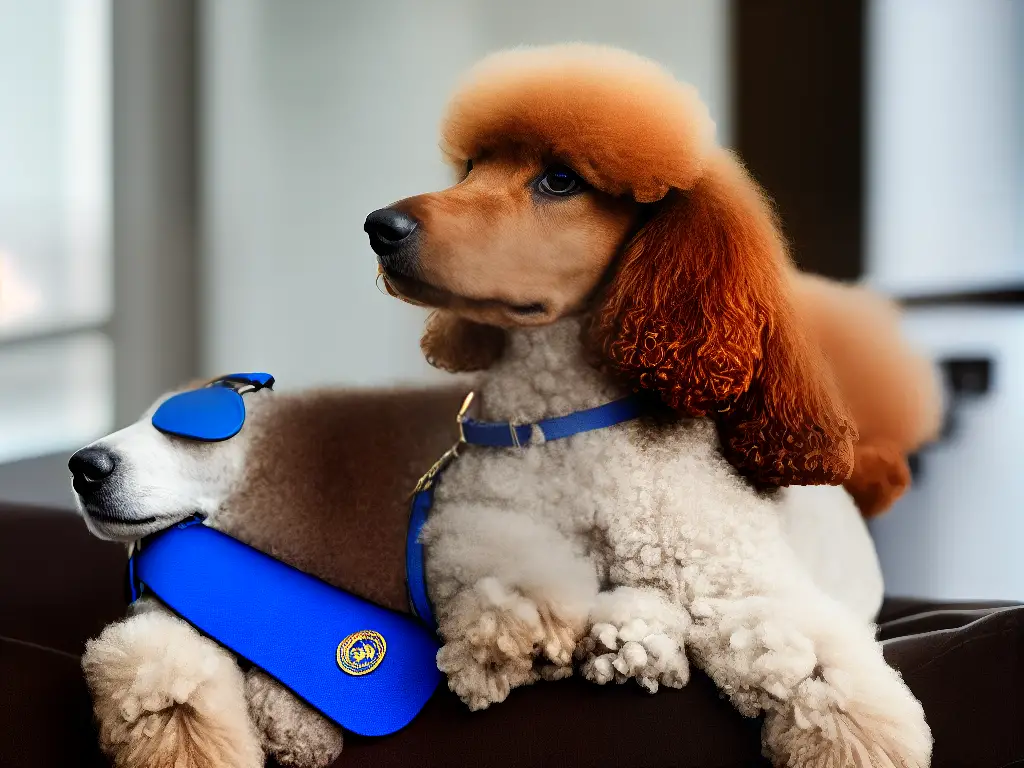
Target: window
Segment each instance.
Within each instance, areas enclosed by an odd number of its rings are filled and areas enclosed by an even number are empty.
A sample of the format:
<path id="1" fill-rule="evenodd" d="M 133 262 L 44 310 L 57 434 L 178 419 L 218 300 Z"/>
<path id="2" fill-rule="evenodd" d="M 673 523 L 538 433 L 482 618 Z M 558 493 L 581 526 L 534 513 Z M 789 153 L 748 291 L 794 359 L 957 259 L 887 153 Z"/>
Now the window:
<path id="1" fill-rule="evenodd" d="M 0 0 L 0 213 L 0 462 L 71 447 L 100 435 L 113 425 L 113 362 L 109 330 L 112 311 L 112 264 L 110 242 L 110 0 Z"/>

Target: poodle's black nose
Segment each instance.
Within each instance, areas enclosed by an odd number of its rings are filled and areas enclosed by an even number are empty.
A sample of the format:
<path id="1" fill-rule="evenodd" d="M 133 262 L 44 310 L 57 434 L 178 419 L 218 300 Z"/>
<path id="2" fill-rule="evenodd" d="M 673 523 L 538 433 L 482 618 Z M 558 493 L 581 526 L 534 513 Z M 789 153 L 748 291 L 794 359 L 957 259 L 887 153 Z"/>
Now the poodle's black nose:
<path id="1" fill-rule="evenodd" d="M 101 448 L 83 448 L 74 454 L 70 459 L 68 465 L 73 477 L 73 486 L 76 492 L 81 493 L 96 490 L 112 473 L 116 466 L 115 456 L 111 451 Z"/>
<path id="2" fill-rule="evenodd" d="M 402 245 L 416 230 L 418 223 L 414 218 L 394 208 L 383 208 L 370 213 L 366 219 L 363 230 L 368 234 L 372 249 L 379 256 L 388 256 L 397 252 Z"/>

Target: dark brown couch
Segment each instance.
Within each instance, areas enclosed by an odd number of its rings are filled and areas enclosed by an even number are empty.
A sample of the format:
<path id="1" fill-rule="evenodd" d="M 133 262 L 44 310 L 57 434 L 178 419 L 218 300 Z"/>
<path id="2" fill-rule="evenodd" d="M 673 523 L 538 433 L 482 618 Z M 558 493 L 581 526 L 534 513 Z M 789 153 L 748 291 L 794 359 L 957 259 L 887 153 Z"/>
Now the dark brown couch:
<path id="1" fill-rule="evenodd" d="M 709 680 L 698 673 L 686 689 L 649 696 L 634 686 L 598 688 L 572 679 L 516 691 L 506 703 L 481 713 L 470 713 L 443 687 L 411 726 L 382 740 L 349 737 L 339 765 L 382 766 L 719 766 L 760 766 L 759 721 L 742 719 L 718 694 Z M 85 641 L 123 613 L 123 548 L 94 539 L 71 512 L 0 505 L 0 766 L 7 768 L 66 768 L 108 765 L 97 751 L 88 695 L 79 668 L 79 655 Z M 982 768 L 1024 764 L 1024 608 L 995 603 L 940 605 L 889 599 L 880 619 L 886 654 L 924 704 L 936 738 L 934 765 Z"/>

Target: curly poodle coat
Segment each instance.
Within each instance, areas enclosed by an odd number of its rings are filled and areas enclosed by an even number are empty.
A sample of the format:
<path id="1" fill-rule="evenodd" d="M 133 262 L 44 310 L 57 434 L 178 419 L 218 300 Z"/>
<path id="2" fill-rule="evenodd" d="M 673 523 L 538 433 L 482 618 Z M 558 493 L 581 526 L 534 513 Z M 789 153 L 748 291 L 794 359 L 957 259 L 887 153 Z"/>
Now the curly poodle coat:
<path id="1" fill-rule="evenodd" d="M 546 295 L 524 277 L 520 282 L 541 299 L 486 297 L 472 293 L 511 251 L 470 256 L 456 269 L 430 249 L 441 219 L 423 218 L 414 244 L 380 264 L 392 294 L 438 307 L 422 343 L 428 359 L 448 369 L 485 368 L 480 387 L 485 418 L 524 424 L 601 404 L 633 391 L 653 392 L 671 412 L 523 449 L 468 448 L 444 477 L 423 536 L 430 593 L 445 644 L 437 659 L 452 688 L 474 709 L 502 701 L 515 686 L 571 674 L 575 658 L 586 677 L 598 683 L 635 679 L 649 690 L 686 684 L 688 653 L 745 715 L 765 714 L 764 750 L 778 765 L 924 767 L 930 760 L 931 736 L 920 705 L 883 658 L 870 624 L 882 592 L 875 557 L 854 502 L 840 486 L 853 473 L 857 427 L 824 351 L 794 301 L 796 277 L 767 199 L 733 154 L 713 144 L 713 123 L 694 92 L 648 61 L 612 48 L 574 45 L 503 52 L 481 62 L 452 100 L 442 130 L 442 148 L 468 184 L 490 164 L 542 161 L 568 167 L 600 195 L 630 198 L 651 208 L 598 278 L 594 269 L 573 274 L 574 289 Z M 809 546 L 794 523 L 801 513 L 831 520 L 833 527 Z M 395 204 L 395 210 L 421 215 L 431 202 L 424 196 Z M 823 561 L 843 562 L 843 573 L 830 572 Z M 528 256 L 514 255 L 520 271 Z"/>

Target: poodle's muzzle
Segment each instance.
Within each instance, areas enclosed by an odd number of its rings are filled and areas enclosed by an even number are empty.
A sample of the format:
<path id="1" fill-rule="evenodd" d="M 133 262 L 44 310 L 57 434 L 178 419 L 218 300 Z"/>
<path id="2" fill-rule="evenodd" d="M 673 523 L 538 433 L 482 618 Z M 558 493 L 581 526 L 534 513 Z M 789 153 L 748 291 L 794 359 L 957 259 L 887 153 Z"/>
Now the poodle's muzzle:
<path id="1" fill-rule="evenodd" d="M 378 257 L 378 262 L 385 271 L 412 276 L 415 272 L 417 256 L 416 235 L 420 224 L 415 218 L 393 207 L 387 207 L 371 212 L 367 217 L 364 224 L 364 230 L 368 235 L 371 247 Z"/>
<path id="2" fill-rule="evenodd" d="M 445 301 L 447 292 L 428 283 L 422 278 L 419 261 L 420 221 L 393 206 L 373 211 L 368 216 L 363 226 L 382 272 L 389 286 L 402 297 L 416 302 L 436 306 L 440 305 Z"/>

